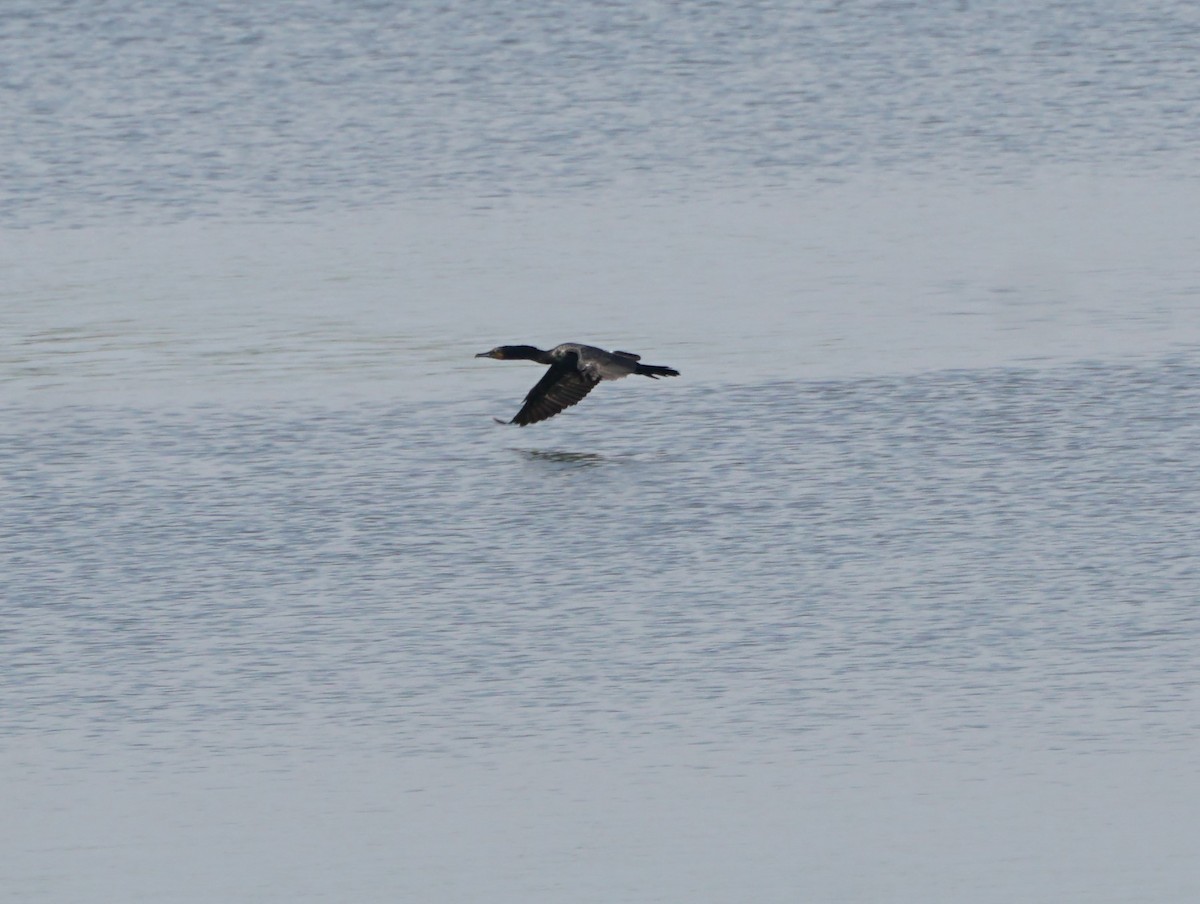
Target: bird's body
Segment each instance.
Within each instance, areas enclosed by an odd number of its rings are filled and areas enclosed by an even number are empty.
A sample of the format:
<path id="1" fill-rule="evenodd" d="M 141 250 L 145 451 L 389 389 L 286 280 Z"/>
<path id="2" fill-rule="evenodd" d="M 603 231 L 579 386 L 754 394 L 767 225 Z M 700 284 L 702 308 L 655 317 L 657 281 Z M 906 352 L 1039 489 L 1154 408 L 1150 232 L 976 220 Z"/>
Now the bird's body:
<path id="1" fill-rule="evenodd" d="M 640 356 L 624 351 L 610 351 L 577 343 L 563 343 L 547 351 L 531 346 L 501 346 L 475 356 L 507 360 L 529 360 L 550 366 L 542 378 L 527 395 L 523 407 L 509 423 L 523 426 L 547 419 L 580 401 L 602 380 L 616 380 L 632 374 L 644 375 L 656 379 L 660 376 L 678 376 L 680 372 L 668 367 L 640 364 Z"/>

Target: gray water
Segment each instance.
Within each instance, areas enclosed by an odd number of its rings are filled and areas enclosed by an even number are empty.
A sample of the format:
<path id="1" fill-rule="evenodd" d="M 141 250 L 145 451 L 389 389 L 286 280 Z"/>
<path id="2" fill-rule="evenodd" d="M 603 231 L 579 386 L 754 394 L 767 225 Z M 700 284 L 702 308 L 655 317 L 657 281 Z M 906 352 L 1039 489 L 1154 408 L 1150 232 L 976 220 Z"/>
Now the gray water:
<path id="1" fill-rule="evenodd" d="M 420 414 L 379 406 L 173 412 L 109 409 L 15 412 L 23 430 L 5 436 L 9 523 L 23 525 L 6 544 L 9 616 L 25 644 L 8 657 L 9 726 L 78 742 L 111 735 L 146 746 L 301 742 L 314 725 L 365 732 L 363 740 L 403 754 L 601 733 L 612 743 L 636 743 L 660 730 L 720 749 L 743 732 L 780 738 L 800 751 L 828 751 L 848 730 L 911 744 L 958 732 L 1041 748 L 1085 740 L 1096 749 L 1192 745 L 1200 722 L 1196 701 L 1197 615 L 1194 596 L 1200 497 L 1188 468 L 1200 446 L 1196 366 L 943 373 L 914 379 L 772 384 L 654 397 L 592 399 L 593 415 L 553 436 L 488 428 L 479 415 L 438 406 Z M 281 726 L 261 738 L 263 721 Z"/>
<path id="2" fill-rule="evenodd" d="M 17 0 L 6 4 L 0 27 L 3 220 L 12 223 L 71 223 L 111 216 L 178 219 L 248 213 L 276 216 L 337 205 L 373 206 L 421 197 L 465 199 L 558 195 L 615 187 L 670 196 L 702 194 L 718 184 L 756 195 L 811 181 L 893 171 L 1021 179 L 1049 167 L 1194 174 L 1200 12 L 1184 2 L 1032 2 L 708 3 L 426 2 L 292 2 L 286 8 L 223 2 L 148 4 L 122 0 L 93 4 Z"/>
<path id="3" fill-rule="evenodd" d="M 1200 16 L 1190 4 L 560 4 L 62 4 L 7 4 L 0 22 L 0 801 L 0 899 L 18 901 L 777 901 L 1192 902 L 1200 892 L 1200 622 L 1198 596 L 1200 401 L 1200 185 L 1194 175 Z M 472 357 L 497 343 L 569 341 L 632 349 L 683 377 L 603 384 L 575 409 L 529 429 L 503 428 L 540 369 Z"/>

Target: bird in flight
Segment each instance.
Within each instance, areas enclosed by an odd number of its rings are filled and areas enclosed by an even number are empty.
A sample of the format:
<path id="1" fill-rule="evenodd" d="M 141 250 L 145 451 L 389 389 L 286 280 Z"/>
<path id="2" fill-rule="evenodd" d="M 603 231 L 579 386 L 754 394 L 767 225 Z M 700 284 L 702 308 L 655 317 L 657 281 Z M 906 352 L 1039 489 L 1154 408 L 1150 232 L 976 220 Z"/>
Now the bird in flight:
<path id="1" fill-rule="evenodd" d="M 640 356 L 629 352 L 607 350 L 576 343 L 563 343 L 547 351 L 526 345 L 500 346 L 474 356 L 506 360 L 528 360 L 550 366 L 542 378 L 526 395 L 523 407 L 509 423 L 524 426 L 545 420 L 578 403 L 602 380 L 615 380 L 635 373 L 655 379 L 661 376 L 678 376 L 680 372 L 670 367 L 639 364 Z"/>

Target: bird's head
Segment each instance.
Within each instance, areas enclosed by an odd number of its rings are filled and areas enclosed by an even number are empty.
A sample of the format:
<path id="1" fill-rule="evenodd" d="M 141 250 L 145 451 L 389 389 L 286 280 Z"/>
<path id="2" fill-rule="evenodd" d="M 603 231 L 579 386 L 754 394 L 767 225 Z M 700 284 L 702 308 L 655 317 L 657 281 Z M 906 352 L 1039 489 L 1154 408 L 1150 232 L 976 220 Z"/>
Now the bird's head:
<path id="1" fill-rule="evenodd" d="M 478 358 L 482 357 L 487 358 L 502 359 L 506 358 L 504 346 L 494 348 L 489 351 L 476 354 L 475 357 Z"/>

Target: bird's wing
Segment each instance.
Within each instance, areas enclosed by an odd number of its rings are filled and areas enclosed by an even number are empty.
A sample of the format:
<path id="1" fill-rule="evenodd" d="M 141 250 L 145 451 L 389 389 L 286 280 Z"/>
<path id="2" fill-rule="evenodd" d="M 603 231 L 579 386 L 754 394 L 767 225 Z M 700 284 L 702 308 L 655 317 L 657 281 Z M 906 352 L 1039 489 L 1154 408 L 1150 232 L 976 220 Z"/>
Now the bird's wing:
<path id="1" fill-rule="evenodd" d="M 612 354 L 619 357 L 630 359 L 634 361 L 640 361 L 641 356 L 636 354 L 624 351 L 613 351 Z"/>
<path id="2" fill-rule="evenodd" d="M 599 383 L 598 379 L 581 373 L 577 368 L 577 357 L 572 354 L 551 366 L 525 398 L 525 404 L 510 423 L 523 426 L 547 419 L 582 400 Z"/>

